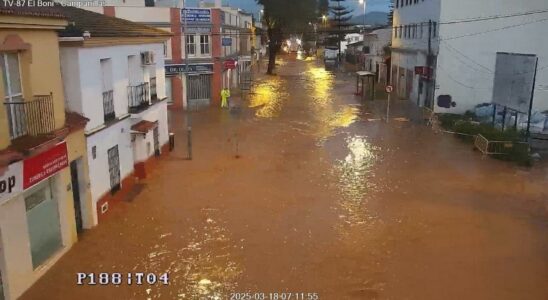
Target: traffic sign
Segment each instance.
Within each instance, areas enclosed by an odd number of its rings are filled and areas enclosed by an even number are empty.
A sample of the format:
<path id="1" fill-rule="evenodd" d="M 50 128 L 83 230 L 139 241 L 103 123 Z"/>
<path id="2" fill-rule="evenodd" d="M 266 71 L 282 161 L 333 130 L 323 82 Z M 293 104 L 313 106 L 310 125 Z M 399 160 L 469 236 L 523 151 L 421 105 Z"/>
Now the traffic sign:
<path id="1" fill-rule="evenodd" d="M 393 86 L 389 85 L 387 85 L 385 89 L 387 93 L 389 93 L 393 92 Z"/>

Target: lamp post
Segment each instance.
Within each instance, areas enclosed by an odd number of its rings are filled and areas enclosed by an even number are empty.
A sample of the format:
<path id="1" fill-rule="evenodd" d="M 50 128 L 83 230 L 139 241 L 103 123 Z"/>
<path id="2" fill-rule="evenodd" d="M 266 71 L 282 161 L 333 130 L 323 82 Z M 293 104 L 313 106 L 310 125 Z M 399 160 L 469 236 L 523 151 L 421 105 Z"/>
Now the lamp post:
<path id="1" fill-rule="evenodd" d="M 367 3 L 366 5 L 366 0 L 359 0 L 359 4 L 362 5 L 363 3 L 363 27 L 364 33 L 365 35 L 366 19 L 366 9 Z"/>

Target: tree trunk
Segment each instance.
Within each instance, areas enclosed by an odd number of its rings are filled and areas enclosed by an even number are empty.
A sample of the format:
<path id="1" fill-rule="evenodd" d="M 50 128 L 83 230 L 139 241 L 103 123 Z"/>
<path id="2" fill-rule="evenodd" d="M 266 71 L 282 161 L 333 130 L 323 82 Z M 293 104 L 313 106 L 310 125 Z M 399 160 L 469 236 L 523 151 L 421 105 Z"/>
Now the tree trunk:
<path id="1" fill-rule="evenodd" d="M 269 75 L 273 75 L 274 73 L 276 58 L 277 53 L 278 49 L 277 44 L 277 38 L 274 32 L 274 29 L 270 28 L 268 28 L 269 44 L 269 60 L 268 64 L 267 73 Z"/>

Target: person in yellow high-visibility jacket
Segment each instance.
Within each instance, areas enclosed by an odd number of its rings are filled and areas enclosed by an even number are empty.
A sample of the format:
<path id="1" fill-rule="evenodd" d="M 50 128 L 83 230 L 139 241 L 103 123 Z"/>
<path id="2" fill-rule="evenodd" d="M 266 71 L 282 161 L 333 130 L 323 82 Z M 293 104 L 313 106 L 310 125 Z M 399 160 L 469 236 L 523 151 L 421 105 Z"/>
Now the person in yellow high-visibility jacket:
<path id="1" fill-rule="evenodd" d="M 223 88 L 221 92 L 221 108 L 228 108 L 228 99 L 230 96 L 230 90 L 227 88 Z"/>

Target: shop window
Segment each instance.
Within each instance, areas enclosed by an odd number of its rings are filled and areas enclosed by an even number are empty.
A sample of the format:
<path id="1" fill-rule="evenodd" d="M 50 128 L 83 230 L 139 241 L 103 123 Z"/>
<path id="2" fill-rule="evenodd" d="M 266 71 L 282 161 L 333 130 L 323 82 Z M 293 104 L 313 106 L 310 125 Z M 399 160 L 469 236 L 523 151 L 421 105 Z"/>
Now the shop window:
<path id="1" fill-rule="evenodd" d="M 32 262 L 35 269 L 41 265 L 62 247 L 62 239 L 61 234 L 57 200 L 53 196 L 49 179 L 35 187 L 26 193 L 25 202 L 27 220 L 31 250 Z"/>

